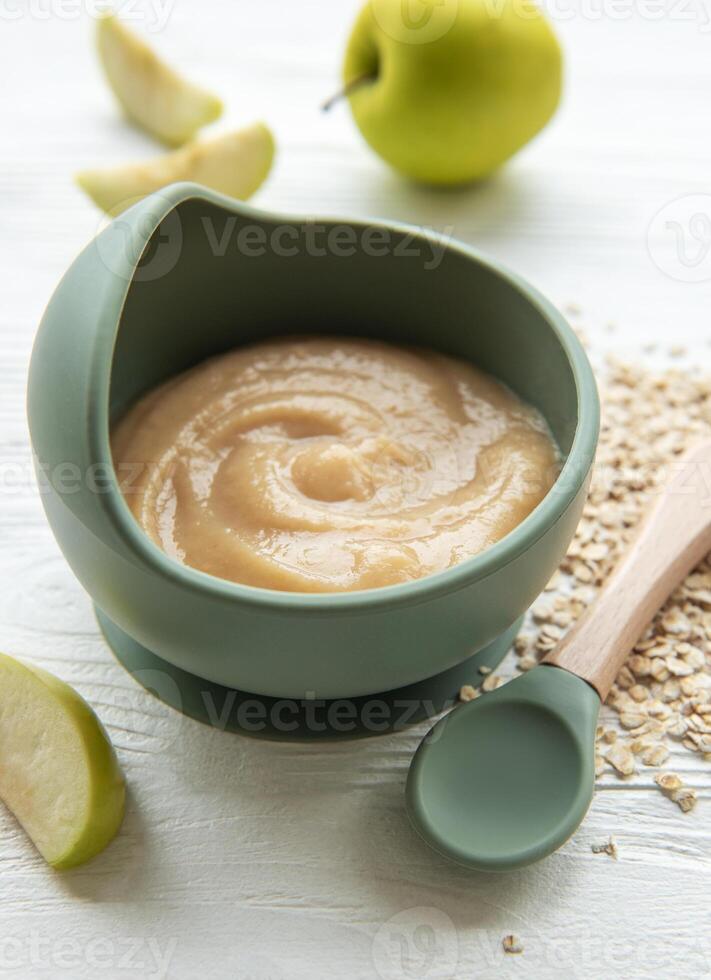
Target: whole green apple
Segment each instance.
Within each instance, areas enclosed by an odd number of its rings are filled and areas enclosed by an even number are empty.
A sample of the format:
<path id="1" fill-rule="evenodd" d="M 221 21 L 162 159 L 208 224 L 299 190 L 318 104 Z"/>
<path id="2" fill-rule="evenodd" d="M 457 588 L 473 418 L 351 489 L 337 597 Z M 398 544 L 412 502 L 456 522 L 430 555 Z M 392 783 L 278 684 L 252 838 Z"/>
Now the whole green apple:
<path id="1" fill-rule="evenodd" d="M 369 0 L 355 23 L 346 51 L 343 76 L 353 115 L 365 139 L 391 166 L 412 179 L 433 184 L 459 184 L 486 177 L 532 138 L 551 117 L 560 99 L 563 56 L 555 36 L 543 13 L 529 0 Z"/>

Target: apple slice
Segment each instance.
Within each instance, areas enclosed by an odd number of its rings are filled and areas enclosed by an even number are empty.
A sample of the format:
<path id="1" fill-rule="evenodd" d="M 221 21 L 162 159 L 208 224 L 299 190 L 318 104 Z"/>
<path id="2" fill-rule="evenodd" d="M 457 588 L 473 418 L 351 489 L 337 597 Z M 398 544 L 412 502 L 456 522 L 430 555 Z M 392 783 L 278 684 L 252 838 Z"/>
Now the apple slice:
<path id="1" fill-rule="evenodd" d="M 238 199 L 245 200 L 257 190 L 269 173 L 274 155 L 274 140 L 268 127 L 262 123 L 256 123 L 242 130 L 217 137 L 209 141 L 196 142 L 158 158 L 143 163 L 126 165 L 114 168 L 82 171 L 76 178 L 79 184 L 98 206 L 109 214 L 116 215 L 148 194 L 176 181 L 193 181 Z"/>
<path id="2" fill-rule="evenodd" d="M 124 813 L 125 786 L 115 753 L 103 727 L 91 708 L 72 688 L 45 671 L 0 654 L 0 797 L 14 814 L 47 862 L 57 869 L 70 868 L 89 860 L 104 848 L 117 833 Z"/>
<path id="3" fill-rule="evenodd" d="M 199 128 L 219 118 L 222 112 L 222 102 L 214 95 L 184 80 L 162 61 L 151 49 L 112 14 L 106 14 L 97 21 L 97 42 L 100 61 L 112 90 L 128 117 L 148 132 L 168 145 L 180 145 L 192 139 Z"/>

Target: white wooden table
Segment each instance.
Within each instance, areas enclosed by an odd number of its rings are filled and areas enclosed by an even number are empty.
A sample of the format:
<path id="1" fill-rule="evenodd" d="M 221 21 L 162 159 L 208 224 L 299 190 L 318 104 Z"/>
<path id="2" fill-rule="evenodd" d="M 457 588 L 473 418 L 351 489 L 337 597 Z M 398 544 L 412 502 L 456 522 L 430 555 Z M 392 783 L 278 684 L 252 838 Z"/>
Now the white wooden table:
<path id="1" fill-rule="evenodd" d="M 131 795 L 122 834 L 104 854 L 85 868 L 59 876 L 45 867 L 11 817 L 0 809 L 0 976 L 14 978 L 238 978 L 244 980 L 399 978 L 698 978 L 711 975 L 709 767 L 682 749 L 670 761 L 701 794 L 696 810 L 687 816 L 645 783 L 604 776 L 585 824 L 563 850 L 538 866 L 505 877 L 471 874 L 443 862 L 416 840 L 405 821 L 403 788 L 407 767 L 422 731 L 316 748 L 239 739 L 185 720 L 146 694 L 117 666 L 99 636 L 88 598 L 74 581 L 45 523 L 31 475 L 24 407 L 26 369 L 35 327 L 61 273 L 99 225 L 99 216 L 71 182 L 77 168 L 150 154 L 154 145 L 121 122 L 94 62 L 86 0 L 7 0 L 0 13 L 0 648 L 34 660 L 76 685 L 106 722 L 127 774 Z M 711 194 L 711 31 L 702 9 L 668 0 L 665 11 L 641 0 L 556 3 L 556 22 L 567 52 L 566 100 L 552 127 L 495 179 L 477 189 L 439 194 L 405 185 L 364 147 L 343 105 L 324 118 L 317 107 L 333 88 L 356 0 L 169 0 L 167 24 L 153 38 L 163 53 L 227 97 L 230 124 L 264 116 L 276 131 L 280 152 L 273 175 L 255 202 L 282 211 L 375 215 L 443 228 L 514 266 L 560 304 L 577 303 L 594 346 L 638 356 L 644 344 L 657 342 L 659 362 L 672 345 L 685 344 L 694 362 L 711 364 L 705 225 L 688 225 L 693 212 L 711 213 L 709 198 L 675 204 L 653 225 L 653 262 L 647 247 L 647 229 L 659 209 L 683 196 Z M 590 851 L 612 832 L 618 840 L 619 861 Z M 504 955 L 500 939 L 511 931 L 522 938 L 523 956 Z M 151 4 L 135 4 L 148 15 L 138 29 L 156 26 Z M 675 220 L 687 251 L 672 249 Z"/>

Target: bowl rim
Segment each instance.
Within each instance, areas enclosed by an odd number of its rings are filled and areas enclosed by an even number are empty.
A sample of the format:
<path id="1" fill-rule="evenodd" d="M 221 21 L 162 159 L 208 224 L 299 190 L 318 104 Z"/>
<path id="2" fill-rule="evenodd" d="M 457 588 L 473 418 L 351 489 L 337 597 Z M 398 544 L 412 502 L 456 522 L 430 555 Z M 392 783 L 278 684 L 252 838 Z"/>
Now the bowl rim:
<path id="1" fill-rule="evenodd" d="M 115 346 L 125 303 L 141 255 L 136 255 L 126 278 L 126 287 L 111 340 L 111 357 L 104 359 L 103 370 L 94 372 L 94 401 L 98 426 L 93 427 L 95 456 L 111 475 L 109 490 L 100 497 L 115 530 L 152 571 L 210 599 L 239 602 L 268 612 L 297 613 L 354 613 L 384 610 L 389 607 L 418 604 L 442 594 L 455 592 L 491 575 L 525 553 L 562 517 L 583 485 L 592 466 L 599 432 L 599 398 L 592 368 L 581 343 L 561 313 L 538 290 L 499 261 L 486 256 L 472 246 L 408 223 L 363 217 L 355 218 L 290 215 L 259 209 L 195 184 L 181 183 L 163 189 L 130 210 L 145 210 L 154 217 L 155 227 L 145 239 L 145 249 L 161 221 L 177 207 L 192 200 L 202 200 L 262 223 L 306 224 L 316 220 L 325 225 L 346 225 L 362 230 L 373 227 L 414 237 L 423 244 L 436 244 L 482 266 L 501 279 L 539 313 L 555 335 L 568 362 L 577 392 L 577 421 L 572 444 L 556 481 L 533 511 L 509 533 L 481 553 L 441 571 L 407 582 L 351 592 L 291 592 L 252 586 L 223 579 L 182 564 L 165 554 L 140 527 L 120 491 L 110 448 L 109 397 Z"/>

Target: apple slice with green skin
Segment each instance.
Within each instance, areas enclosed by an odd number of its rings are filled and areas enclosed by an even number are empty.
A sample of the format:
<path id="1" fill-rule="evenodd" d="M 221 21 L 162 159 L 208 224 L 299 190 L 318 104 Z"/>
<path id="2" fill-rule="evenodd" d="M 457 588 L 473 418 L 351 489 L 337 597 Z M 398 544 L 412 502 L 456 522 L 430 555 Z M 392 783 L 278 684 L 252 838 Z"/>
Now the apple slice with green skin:
<path id="1" fill-rule="evenodd" d="M 168 145 L 177 146 L 191 140 L 200 128 L 220 117 L 223 107 L 219 98 L 181 78 L 113 14 L 106 14 L 97 21 L 97 40 L 99 57 L 109 84 L 127 116 L 149 133 Z"/>
<path id="2" fill-rule="evenodd" d="M 217 137 L 213 140 L 196 142 L 159 158 L 142 163 L 107 169 L 87 170 L 77 175 L 77 182 L 99 207 L 111 215 L 116 215 L 148 194 L 176 181 L 190 181 L 198 183 L 237 199 L 246 200 L 260 187 L 270 171 L 275 151 L 273 136 L 267 126 L 262 123 L 257 123 L 242 130 Z"/>
<path id="3" fill-rule="evenodd" d="M 14 814 L 47 862 L 57 869 L 70 868 L 88 861 L 106 847 L 118 831 L 124 813 L 125 785 L 113 748 L 103 727 L 91 708 L 72 688 L 44 670 L 0 654 L 0 798 Z"/>

